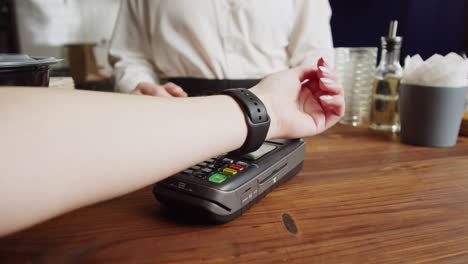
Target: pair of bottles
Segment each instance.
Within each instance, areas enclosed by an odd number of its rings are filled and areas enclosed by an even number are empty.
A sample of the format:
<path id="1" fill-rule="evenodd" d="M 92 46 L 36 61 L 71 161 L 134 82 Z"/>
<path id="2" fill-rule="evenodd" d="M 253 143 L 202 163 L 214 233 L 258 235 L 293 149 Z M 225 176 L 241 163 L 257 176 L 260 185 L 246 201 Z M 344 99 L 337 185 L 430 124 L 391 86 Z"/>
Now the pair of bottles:
<path id="1" fill-rule="evenodd" d="M 400 51 L 403 37 L 397 36 L 397 31 L 398 21 L 391 21 L 388 36 L 381 38 L 382 48 L 380 62 L 377 68 L 373 84 L 373 90 L 370 111 L 370 117 L 369 128 L 376 130 L 394 132 L 399 132 L 400 128 L 399 107 L 399 82 L 402 76 L 403 72 L 402 66 L 400 64 Z"/>

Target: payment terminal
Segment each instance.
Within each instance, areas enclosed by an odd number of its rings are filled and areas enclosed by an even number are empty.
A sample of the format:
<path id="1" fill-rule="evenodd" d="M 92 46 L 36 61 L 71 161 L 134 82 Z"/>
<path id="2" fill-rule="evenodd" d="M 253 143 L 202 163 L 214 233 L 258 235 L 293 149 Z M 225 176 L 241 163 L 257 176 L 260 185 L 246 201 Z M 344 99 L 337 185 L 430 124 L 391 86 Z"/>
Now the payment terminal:
<path id="1" fill-rule="evenodd" d="M 276 186 L 297 174 L 302 167 L 305 156 L 305 143 L 301 138 L 292 140 L 279 140 L 265 141 L 259 149 L 253 152 L 240 156 L 229 154 L 222 155 L 205 161 L 172 176 L 156 184 L 153 189 L 155 198 L 171 210 L 189 215 L 203 221 L 218 223 L 227 222 L 239 216 L 268 193 Z"/>

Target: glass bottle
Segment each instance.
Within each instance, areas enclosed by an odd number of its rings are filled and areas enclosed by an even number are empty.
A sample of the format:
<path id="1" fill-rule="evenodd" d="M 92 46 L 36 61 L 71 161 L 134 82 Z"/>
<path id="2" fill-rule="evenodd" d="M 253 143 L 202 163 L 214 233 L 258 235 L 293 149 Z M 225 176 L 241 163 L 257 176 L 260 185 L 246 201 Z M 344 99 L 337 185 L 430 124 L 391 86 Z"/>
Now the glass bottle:
<path id="1" fill-rule="evenodd" d="M 373 91 L 372 95 L 369 128 L 376 130 L 394 132 L 399 132 L 400 128 L 399 107 L 399 82 L 402 76 L 403 72 L 402 66 L 400 64 L 400 52 L 402 41 L 402 37 L 396 36 L 398 21 L 391 21 L 390 25 L 389 36 L 381 38 L 382 48 L 380 62 L 376 70 L 376 71 L 373 83 Z"/>

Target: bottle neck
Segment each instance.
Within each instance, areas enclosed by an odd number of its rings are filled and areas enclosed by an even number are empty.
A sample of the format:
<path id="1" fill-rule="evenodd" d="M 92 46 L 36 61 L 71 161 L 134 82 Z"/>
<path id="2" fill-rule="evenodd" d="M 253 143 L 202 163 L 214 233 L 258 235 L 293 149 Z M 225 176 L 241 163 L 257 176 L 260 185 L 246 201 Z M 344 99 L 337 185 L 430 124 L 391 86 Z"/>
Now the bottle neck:
<path id="1" fill-rule="evenodd" d="M 395 48 L 391 51 L 389 51 L 385 48 L 382 48 L 381 55 L 381 57 L 379 67 L 392 66 L 400 66 L 401 68 L 400 61 L 400 48 Z"/>

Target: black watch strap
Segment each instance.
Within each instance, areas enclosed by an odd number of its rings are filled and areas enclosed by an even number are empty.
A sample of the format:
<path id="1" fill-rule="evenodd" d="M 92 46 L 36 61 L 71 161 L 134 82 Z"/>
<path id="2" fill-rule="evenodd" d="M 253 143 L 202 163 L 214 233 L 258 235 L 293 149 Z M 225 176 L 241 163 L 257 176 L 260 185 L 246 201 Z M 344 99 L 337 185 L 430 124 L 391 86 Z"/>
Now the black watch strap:
<path id="1" fill-rule="evenodd" d="M 236 89 L 231 89 L 225 90 L 221 93 L 231 96 L 240 106 L 244 113 L 248 131 L 246 139 L 243 145 L 238 149 L 230 153 L 232 154 L 240 155 L 254 151 L 261 147 L 267 136 L 270 124 L 270 119 L 265 106 L 258 97 L 247 89 L 241 88 Z"/>

